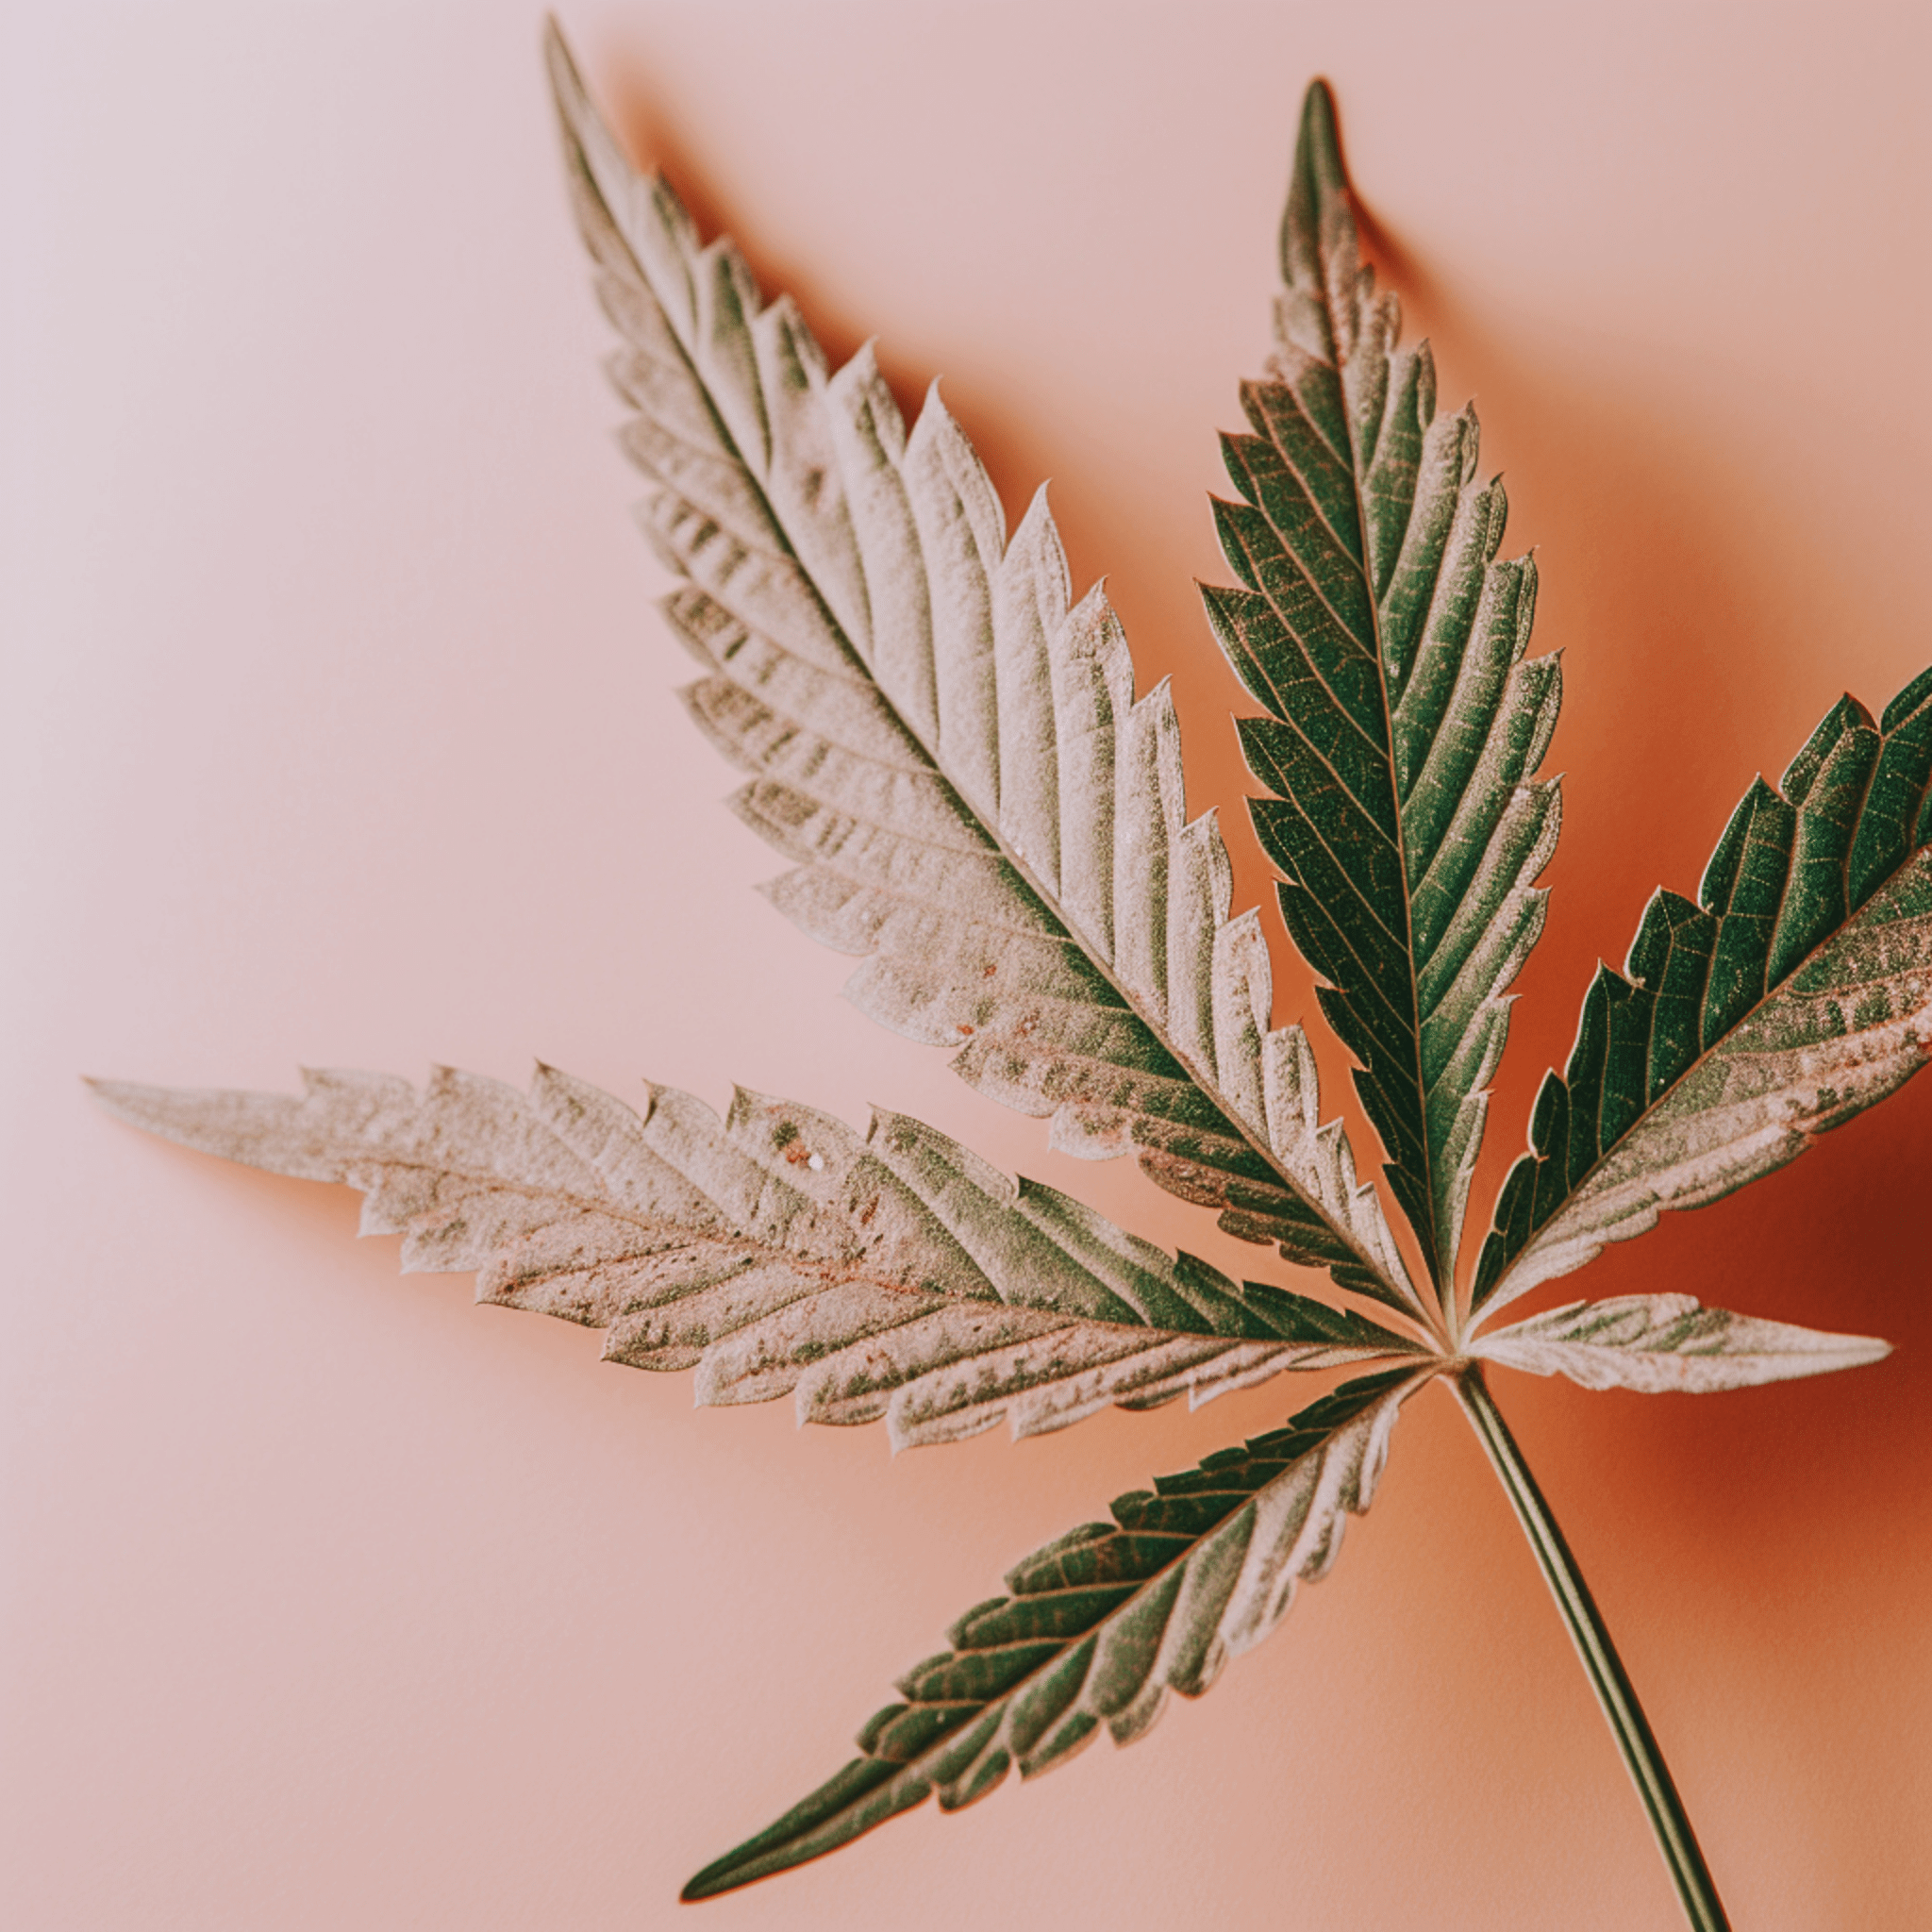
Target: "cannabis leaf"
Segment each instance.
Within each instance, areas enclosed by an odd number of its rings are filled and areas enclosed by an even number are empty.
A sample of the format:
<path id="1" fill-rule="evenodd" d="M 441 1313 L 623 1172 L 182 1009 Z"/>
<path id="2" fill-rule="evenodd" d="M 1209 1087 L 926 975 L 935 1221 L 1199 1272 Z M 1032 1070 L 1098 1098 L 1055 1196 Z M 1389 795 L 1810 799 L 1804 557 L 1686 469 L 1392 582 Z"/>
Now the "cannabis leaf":
<path id="1" fill-rule="evenodd" d="M 1349 1382 L 1299 1413 L 1285 1426 L 1113 1502 L 1113 1523 L 1085 1524 L 1033 1554 L 1007 1574 L 1008 1594 L 970 1609 L 948 1632 L 950 1649 L 911 1669 L 898 1683 L 905 1700 L 877 1711 L 858 1738 L 862 1755 L 777 1823 L 697 1874 L 683 1891 L 686 1900 L 713 1896 L 829 1852 L 937 1792 L 942 1809 L 958 1809 L 992 1790 L 1015 1765 L 1025 1777 L 1054 1767 L 1107 1727 L 1119 1744 L 1133 1741 L 1156 1723 L 1171 1690 L 1199 1696 L 1231 1657 L 1257 1643 L 1288 1611 L 1297 1582 L 1325 1575 L 1339 1549 L 1346 1513 L 1365 1511 L 1378 1481 L 1400 1405 L 1435 1372 L 1396 1369 Z"/>
<path id="2" fill-rule="evenodd" d="M 960 1047 L 953 1064 L 974 1088 L 1051 1122 L 1056 1146 L 1093 1158 L 1133 1151 L 1159 1184 L 1428 1330 L 1424 1340 L 1151 1245 L 1049 1187 L 1010 1179 L 930 1126 L 878 1112 L 864 1134 L 799 1105 L 739 1091 L 724 1120 L 687 1093 L 653 1087 L 642 1112 L 547 1067 L 528 1091 L 442 1069 L 424 1090 L 371 1074 L 311 1074 L 300 1097 L 98 1085 L 104 1103 L 138 1126 L 255 1166 L 361 1189 L 364 1232 L 401 1232 L 404 1267 L 476 1271 L 478 1297 L 604 1328 L 608 1359 L 694 1374 L 701 1403 L 792 1398 L 801 1422 L 885 1423 L 895 1446 L 1062 1427 L 1103 1406 L 1204 1400 L 1286 1371 L 1387 1361 L 1271 1431 L 1140 1492 L 1021 1563 L 861 1732 L 858 1759 L 687 1889 L 703 1898 L 817 1857 L 934 1794 L 949 1809 L 1060 1761 L 1105 1727 L 1124 1743 L 1271 1629 L 1374 1494 L 1401 1404 L 1439 1375 L 1454 1390 L 1509 1495 L 1598 1693 L 1693 1925 L 1722 1928 L 1724 1913 L 1662 1757 L 1563 1537 L 1487 1387 L 1490 1365 L 1653 1392 L 1728 1390 L 1875 1361 L 1886 1343 L 1753 1318 L 1671 1293 L 1579 1302 L 1479 1334 L 1495 1309 L 1620 1241 L 1773 1169 L 1917 1072 L 1932 1031 L 1932 670 L 1873 720 L 1844 698 L 1772 790 L 1759 779 L 1731 820 L 1694 902 L 1659 892 L 1620 974 L 1598 972 L 1564 1077 L 1546 1079 L 1462 1308 L 1457 1257 L 1514 977 L 1540 933 L 1559 797 L 1538 776 L 1561 698 L 1557 660 L 1527 658 L 1535 565 L 1501 558 L 1502 485 L 1477 486 L 1474 414 L 1438 416 L 1428 346 L 1401 350 L 1396 308 L 1362 263 L 1326 88 L 1307 96 L 1283 234 L 1277 351 L 1224 454 L 1241 500 L 1215 506 L 1237 588 L 1204 591 L 1214 633 L 1264 713 L 1240 724 L 1288 929 L 1315 970 L 1435 1292 L 1425 1304 L 1338 1123 L 1321 1124 L 1314 1056 L 1300 1027 L 1273 1028 L 1269 957 L 1255 912 L 1230 917 L 1230 865 L 1212 815 L 1187 819 L 1176 721 L 1165 686 L 1139 697 L 1122 628 L 1098 588 L 1076 602 L 1042 492 L 1012 537 L 980 460 L 933 392 L 908 433 L 867 349 L 835 374 L 788 299 L 766 303 L 728 242 L 703 245 L 669 188 L 632 172 L 599 122 L 553 25 L 547 48 L 577 214 L 623 345 L 611 370 L 635 412 L 625 440 L 654 485 L 644 522 L 681 584 L 664 609 L 705 674 L 685 694 L 693 717 L 749 777 L 735 808 L 796 867 L 769 891 L 806 931 L 863 958 L 848 994 L 900 1032 Z"/>
<path id="3" fill-rule="evenodd" d="M 1317 991 L 1324 1013 L 1357 1059 L 1357 1087 L 1387 1153 L 1391 1187 L 1418 1238 L 1445 1308 L 1492 1075 L 1506 1043 L 1508 986 L 1541 930 L 1545 895 L 1532 884 L 1553 853 L 1560 819 L 1557 783 L 1532 781 L 1557 720 L 1561 678 L 1556 658 L 1525 659 L 1537 576 L 1531 559 L 1497 560 L 1507 508 L 1500 480 L 1476 488 L 1477 429 L 1474 409 L 1439 417 L 1430 348 L 1398 349 L 1399 308 L 1362 264 L 1326 87 L 1317 82 L 1307 95 L 1281 241 L 1283 279 L 1271 378 L 1242 387 L 1251 433 L 1222 439 L 1226 466 L 1242 500 L 1214 504 L 1222 548 L 1243 589 L 1203 589 L 1209 620 L 1231 663 L 1268 715 L 1240 724 L 1248 766 L 1274 795 L 1250 807 L 1260 842 L 1287 876 L 1278 897 L 1291 936 L 1326 984 Z"/>
<path id="4" fill-rule="evenodd" d="M 625 341 L 610 373 L 634 409 L 625 444 L 654 484 L 643 524 L 669 568 L 690 580 L 663 608 L 708 674 L 685 694 L 693 717 L 751 778 L 734 808 L 798 868 L 767 889 L 778 907 L 822 942 L 869 957 L 846 987 L 858 1008 L 903 1033 L 960 1048 L 951 1064 L 975 1089 L 1051 1123 L 1055 1146 L 1094 1158 L 1128 1152 L 1168 1191 L 1221 1210 L 1222 1225 L 1408 1314 L 1422 1312 L 1373 1189 L 1359 1184 L 1342 1127 L 1319 1124 L 1315 1065 L 1299 1027 L 1274 1029 L 1268 954 L 1254 912 L 1230 919 L 1231 870 L 1213 815 L 1186 819 L 1175 714 L 1165 684 L 1138 700 L 1123 628 L 1098 587 L 1076 604 L 1042 489 L 1011 540 L 986 470 L 934 390 L 909 434 L 867 347 L 835 375 L 789 297 L 764 304 L 746 263 L 726 240 L 700 246 L 689 216 L 663 180 L 638 176 L 605 130 L 554 27 L 547 43 L 575 207 L 607 311 Z"/>
<path id="5" fill-rule="evenodd" d="M 1602 965 L 1587 994 L 1565 1075 L 1547 1074 L 1531 1119 L 1531 1150 L 1511 1168 L 1479 1261 L 1474 1302 L 1491 1310 L 1654 1225 L 1660 1208 L 1701 1206 L 1794 1158 L 1813 1139 L 1894 1091 L 1924 1064 L 1932 1020 L 1932 669 L 1895 696 L 1878 724 L 1848 695 L 1826 715 L 1774 789 L 1758 777 L 1735 810 L 1704 874 L 1696 903 L 1660 889 L 1646 907 L 1622 975 Z"/>
<path id="6" fill-rule="evenodd" d="M 885 1418 L 894 1447 L 963 1439 L 1008 1418 L 1016 1436 L 1063 1427 L 1109 1404 L 1148 1408 L 1186 1391 L 1195 1404 L 1276 1374 L 1417 1353 L 1402 1337 L 1274 1287 L 1239 1284 L 1190 1255 L 1172 1258 L 1052 1189 L 1005 1176 L 954 1141 L 905 1116 L 876 1113 L 867 1136 L 801 1106 L 739 1091 L 724 1122 L 689 1093 L 653 1087 L 645 1113 L 553 1069 L 540 1066 L 528 1096 L 496 1080 L 441 1068 L 422 1092 L 393 1076 L 310 1073 L 299 1097 L 94 1083 L 96 1095 L 119 1116 L 161 1136 L 271 1172 L 357 1186 L 365 1195 L 362 1233 L 403 1233 L 406 1271 L 478 1272 L 477 1298 L 608 1329 L 605 1358 L 647 1370 L 695 1370 L 700 1403 L 748 1403 L 792 1393 L 800 1422 L 856 1424 Z"/>

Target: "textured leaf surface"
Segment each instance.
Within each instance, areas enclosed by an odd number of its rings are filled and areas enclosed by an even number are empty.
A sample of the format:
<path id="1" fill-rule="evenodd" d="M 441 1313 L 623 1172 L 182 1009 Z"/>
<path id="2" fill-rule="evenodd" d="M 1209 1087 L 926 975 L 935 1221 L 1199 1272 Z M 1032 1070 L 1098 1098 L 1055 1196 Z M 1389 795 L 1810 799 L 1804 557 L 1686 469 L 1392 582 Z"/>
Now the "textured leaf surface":
<path id="1" fill-rule="evenodd" d="M 1529 1152 L 1509 1172 L 1479 1264 L 1474 1300 L 1494 1307 L 1588 1262 L 1607 1243 L 1647 1231 L 1662 1208 L 1699 1207 L 1794 1158 L 1812 1139 L 1894 1091 L 1924 1065 L 1932 1020 L 1932 670 L 1894 698 L 1878 724 L 1850 696 L 1832 708 L 1774 789 L 1758 778 L 1737 808 L 1705 872 L 1696 902 L 1660 890 L 1648 904 L 1621 974 L 1602 966 L 1587 995 L 1565 1075 L 1547 1074 L 1533 1112 Z"/>
<path id="2" fill-rule="evenodd" d="M 740 1090 L 725 1121 L 686 1092 L 655 1087 L 645 1114 L 554 1069 L 540 1068 L 527 1096 L 502 1082 L 442 1069 L 423 1091 L 393 1076 L 311 1073 L 302 1097 L 95 1084 L 98 1096 L 124 1120 L 183 1143 L 276 1173 L 353 1185 L 364 1192 L 363 1233 L 403 1233 L 406 1271 L 476 1272 L 478 1299 L 552 1314 L 607 1330 L 606 1358 L 650 1370 L 695 1370 L 698 1401 L 735 1404 L 793 1394 L 800 1421 L 849 1424 L 885 1419 L 896 1446 L 963 1439 L 1008 1418 L 1016 1436 L 1061 1427 L 1110 1404 L 1147 1407 L 1186 1392 L 1196 1402 L 1279 1373 L 1411 1350 L 1372 1323 L 1261 1284 L 1242 1286 L 1191 1257 L 1170 1257 L 1052 1189 L 1007 1177 L 953 1141 L 903 1116 L 876 1114 L 865 1137 L 824 1114 Z"/>
<path id="3" fill-rule="evenodd" d="M 1359 1062 L 1357 1088 L 1387 1150 L 1389 1179 L 1440 1284 L 1450 1282 L 1492 1075 L 1507 1034 L 1507 990 L 1541 930 L 1545 894 L 1533 888 L 1558 835 L 1557 785 L 1534 779 L 1557 720 L 1561 682 L 1556 658 L 1525 659 L 1537 578 L 1531 559 L 1498 560 L 1507 508 L 1500 481 L 1476 487 L 1478 431 L 1473 409 L 1439 416 L 1429 347 L 1400 349 L 1398 306 L 1362 264 L 1326 88 L 1308 92 L 1282 236 L 1283 292 L 1271 377 L 1241 391 L 1251 432 L 1224 438 L 1224 457 L 1241 500 L 1215 504 L 1222 545 L 1241 587 L 1203 591 L 1216 636 L 1266 716 L 1241 721 L 1249 768 L 1273 795 L 1251 806 L 1260 841 L 1286 876 L 1279 897 L 1291 935 L 1320 976 L 1323 1011 Z"/>
<path id="4" fill-rule="evenodd" d="M 1587 1389 L 1626 1388 L 1648 1392 L 1710 1392 L 1847 1369 L 1878 1360 L 1890 1352 L 1888 1343 L 1873 1338 L 1825 1333 L 1702 1306 L 1687 1294 L 1659 1294 L 1579 1303 L 1537 1315 L 1479 1339 L 1470 1352 L 1507 1366 L 1546 1375 L 1561 1374 Z"/>
<path id="5" fill-rule="evenodd" d="M 703 244 L 667 185 L 637 176 L 608 139 L 554 35 L 551 58 L 577 209 L 606 309 L 625 339 L 611 372 L 635 413 L 625 441 L 654 487 L 643 523 L 668 566 L 688 579 L 665 610 L 706 674 L 685 695 L 697 723 L 751 780 L 732 802 L 742 819 L 798 867 L 767 889 L 779 908 L 824 944 L 866 958 L 846 990 L 860 1008 L 905 1034 L 960 1049 L 952 1064 L 977 1090 L 1051 1122 L 1057 1147 L 1098 1158 L 1129 1152 L 1169 1191 L 1221 1210 L 1224 1225 L 1399 1307 L 1414 1301 L 1374 1190 L 1359 1183 L 1340 1124 L 1320 1125 L 1313 1063 L 1298 1027 L 1274 1030 L 1267 948 L 1253 912 L 1230 918 L 1230 865 L 1212 816 L 1186 817 L 1176 721 L 1165 685 L 1138 699 L 1124 636 L 1101 590 L 1073 602 L 1064 553 L 1041 492 L 1008 543 L 1001 504 L 976 455 L 934 391 L 909 435 L 867 348 L 834 375 L 789 297 L 767 304 L 728 242 Z"/>
<path id="6" fill-rule="evenodd" d="M 861 1756 L 774 1825 L 695 1876 L 684 1897 L 709 1897 L 829 1852 L 937 1792 L 942 1808 L 955 1809 L 989 1793 L 1015 1765 L 1028 1776 L 1058 1764 L 1106 1728 L 1123 1744 L 1143 1734 L 1158 1719 L 1171 1691 L 1200 1695 L 1230 1658 L 1260 1641 L 1287 1612 L 1298 1581 L 1320 1579 L 1337 1556 L 1346 1515 L 1370 1506 L 1400 1405 L 1432 1372 L 1391 1371 L 1348 1383 L 1295 1416 L 1288 1425 L 1113 1503 L 1113 1523 L 1086 1524 L 1030 1556 L 1006 1577 L 1010 1593 L 973 1608 L 948 1633 L 949 1647 L 899 1680 L 904 1701 L 883 1707 L 860 1732 Z"/>

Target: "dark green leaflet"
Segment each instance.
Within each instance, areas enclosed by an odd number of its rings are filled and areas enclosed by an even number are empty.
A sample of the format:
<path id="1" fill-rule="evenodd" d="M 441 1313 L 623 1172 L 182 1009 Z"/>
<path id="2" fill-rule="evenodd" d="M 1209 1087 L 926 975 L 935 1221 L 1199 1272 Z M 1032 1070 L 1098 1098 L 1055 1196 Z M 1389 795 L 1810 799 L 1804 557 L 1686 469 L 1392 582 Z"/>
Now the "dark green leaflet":
<path id="1" fill-rule="evenodd" d="M 1203 591 L 1217 638 L 1267 716 L 1241 721 L 1248 766 L 1273 795 L 1250 807 L 1262 845 L 1287 876 L 1279 896 L 1291 936 L 1327 985 L 1317 993 L 1326 1018 L 1357 1059 L 1357 1087 L 1386 1148 L 1391 1187 L 1416 1232 L 1439 1287 L 1451 1281 L 1491 1079 L 1506 1041 L 1508 986 L 1541 930 L 1544 895 L 1532 886 L 1554 848 L 1560 816 L 1556 782 L 1532 782 L 1557 718 L 1561 681 L 1556 658 L 1525 659 L 1537 578 L 1531 559 L 1498 560 L 1507 508 L 1501 482 L 1476 487 L 1477 428 L 1473 411 L 1438 416 L 1429 347 L 1398 349 L 1398 308 L 1362 266 L 1326 89 L 1317 84 L 1307 99 L 1282 239 L 1284 278 L 1272 377 L 1241 391 L 1252 432 L 1223 439 L 1239 502 L 1215 504 L 1222 547 L 1242 588 Z"/>
<path id="2" fill-rule="evenodd" d="M 708 1897 L 828 1853 L 937 1792 L 942 1808 L 956 1809 L 988 1793 L 1017 1764 L 1024 1777 L 1053 1767 L 1108 1727 L 1119 1743 L 1138 1738 L 1158 1718 L 1170 1690 L 1200 1695 L 1230 1657 L 1260 1641 L 1287 1610 L 1298 1579 L 1318 1579 L 1334 1560 L 1346 1513 L 1368 1507 L 1400 1405 L 1433 1371 L 1396 1370 L 1352 1380 L 1299 1413 L 1285 1426 L 1113 1503 L 1113 1524 L 1088 1524 L 1027 1557 L 1006 1577 L 1010 1595 L 976 1606 L 948 1632 L 950 1647 L 899 1680 L 906 1700 L 879 1710 L 859 1734 L 860 1756 L 781 1820 L 692 1878 L 684 1898 Z"/>
<path id="3" fill-rule="evenodd" d="M 1507 1177 L 1479 1262 L 1474 1302 L 1505 1300 L 1589 1258 L 1604 1242 L 1650 1225 L 1658 1206 L 1697 1206 L 1796 1156 L 1808 1135 L 1834 1125 L 1891 1091 L 1922 1064 L 1932 987 L 1932 669 L 1895 696 L 1878 724 L 1849 695 L 1832 708 L 1773 790 L 1759 777 L 1741 799 L 1707 867 L 1696 902 L 1659 889 L 1647 906 L 1622 974 L 1601 966 L 1587 994 L 1565 1075 L 1547 1074 L 1533 1111 L 1530 1146 Z"/>
<path id="4" fill-rule="evenodd" d="M 1211 815 L 1187 820 L 1176 723 L 1164 687 L 1140 696 L 1120 625 L 1100 591 L 1072 602 L 1064 554 L 1041 494 L 1011 538 L 985 468 L 935 393 L 908 431 L 867 349 L 835 374 L 789 299 L 765 303 L 744 261 L 724 241 L 704 245 L 668 187 L 634 174 L 598 121 L 556 37 L 549 49 L 575 200 L 606 308 L 625 341 L 611 371 L 634 414 L 625 444 L 653 483 L 644 525 L 667 564 L 689 581 L 665 608 L 708 675 L 685 694 L 701 727 L 753 779 L 732 803 L 796 868 L 767 889 L 778 907 L 820 941 L 865 958 L 846 989 L 855 1005 L 902 1033 L 956 1048 L 955 1069 L 980 1091 L 1051 1122 L 1056 1145 L 1092 1158 L 1133 1152 L 1160 1186 L 1220 1211 L 1224 1226 L 1409 1314 L 1419 1307 L 1373 1190 L 1359 1187 L 1344 1139 L 1317 1120 L 1313 1062 L 1297 1028 L 1273 1028 L 1267 948 L 1253 912 L 1230 916 L 1231 869 Z"/>

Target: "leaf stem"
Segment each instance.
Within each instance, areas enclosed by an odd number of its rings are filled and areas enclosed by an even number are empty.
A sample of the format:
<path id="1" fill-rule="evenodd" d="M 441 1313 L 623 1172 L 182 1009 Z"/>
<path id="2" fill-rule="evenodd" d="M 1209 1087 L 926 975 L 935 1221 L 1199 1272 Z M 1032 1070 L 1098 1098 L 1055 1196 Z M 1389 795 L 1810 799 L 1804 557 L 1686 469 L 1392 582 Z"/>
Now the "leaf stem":
<path id="1" fill-rule="evenodd" d="M 1508 1495 L 1564 1619 L 1645 1809 L 1690 1924 L 1699 1932 L 1728 1932 L 1728 1920 L 1671 1774 L 1598 1609 L 1543 1496 L 1486 1386 L 1480 1365 L 1472 1363 L 1448 1377 Z"/>

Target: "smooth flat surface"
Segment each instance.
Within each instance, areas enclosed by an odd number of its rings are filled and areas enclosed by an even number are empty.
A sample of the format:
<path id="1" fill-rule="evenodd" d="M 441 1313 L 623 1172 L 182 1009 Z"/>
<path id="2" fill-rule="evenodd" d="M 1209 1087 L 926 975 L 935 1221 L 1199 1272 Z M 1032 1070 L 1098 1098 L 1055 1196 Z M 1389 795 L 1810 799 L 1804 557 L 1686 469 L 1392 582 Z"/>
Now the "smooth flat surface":
<path id="1" fill-rule="evenodd" d="M 143 1140 L 88 1108 L 77 1075 L 287 1088 L 298 1061 L 421 1072 L 436 1058 L 520 1080 L 537 1055 L 623 1092 L 642 1074 L 723 1100 L 734 1079 L 861 1119 L 872 1101 L 916 1113 L 1167 1241 L 1269 1272 L 1122 1165 L 1082 1166 L 835 997 L 845 972 L 750 891 L 778 862 L 714 802 L 735 786 L 670 695 L 689 669 L 649 610 L 664 582 L 629 525 L 598 317 L 564 208 L 531 8 L 67 7 L 14 22 L 6 63 L 5 1040 L 7 1223 L 0 1916 L 25 1931 L 668 1925 L 680 1881 L 834 1770 L 892 1679 L 1020 1556 L 1153 1475 L 1278 1422 L 1308 1385 L 890 1460 L 878 1432 L 795 1431 L 786 1407 L 691 1413 L 688 1383 L 599 1367 L 591 1335 L 470 1303 L 460 1280 L 396 1276 L 392 1241 L 355 1244 L 352 1195 L 247 1174 Z M 1328 74 L 1381 259 L 1510 478 L 1513 548 L 1541 547 L 1540 647 L 1566 651 L 1566 820 L 1546 940 L 1526 972 L 1474 1204 L 1491 1196 L 1599 954 L 1618 961 L 1655 883 L 1687 891 L 1752 773 L 1776 772 L 1843 688 L 1877 706 L 1932 657 L 1925 553 L 1932 491 L 1926 29 L 1912 7 L 1583 8 L 639 4 L 565 9 L 592 89 L 842 356 L 871 333 L 908 405 L 936 372 L 1015 512 L 1047 475 L 1080 586 L 1108 570 L 1145 683 L 1174 675 L 1195 804 L 1222 804 L 1243 904 L 1266 893 L 1218 664 L 1189 580 L 1223 578 L 1205 502 L 1239 379 L 1266 353 L 1273 242 L 1302 85 Z M 1600 1594 L 1740 1928 L 1903 1932 L 1932 1923 L 1932 1487 L 1926 1079 L 1746 1195 L 1666 1224 L 1538 1301 L 1663 1289 L 1900 1343 L 1877 1370 L 1716 1399 L 1607 1397 L 1499 1374 L 1496 1391 Z M 1449 1400 L 1431 1392 L 1404 1420 L 1381 1500 L 1274 1640 L 1155 1732 L 946 1820 L 928 1807 L 827 1862 L 698 1910 L 716 1926 L 1670 1928 L 1676 1911 L 1617 1759 L 1505 1503 Z M 1314 1009 L 1271 910 L 1281 1019 Z"/>

